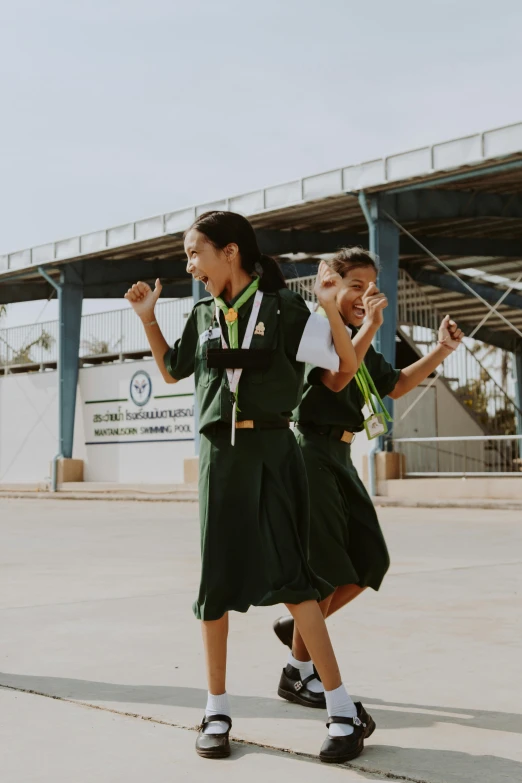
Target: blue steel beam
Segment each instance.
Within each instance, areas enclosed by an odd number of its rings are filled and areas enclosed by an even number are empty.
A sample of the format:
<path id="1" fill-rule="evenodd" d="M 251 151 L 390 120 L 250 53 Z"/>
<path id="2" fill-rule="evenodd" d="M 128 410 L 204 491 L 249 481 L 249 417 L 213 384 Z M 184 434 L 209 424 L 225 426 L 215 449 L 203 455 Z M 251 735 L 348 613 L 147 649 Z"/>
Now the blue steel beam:
<path id="1" fill-rule="evenodd" d="M 469 290 L 455 277 L 451 275 L 432 271 L 409 264 L 407 270 L 411 277 L 417 282 L 462 294 L 468 297 L 472 297 Z M 471 278 L 467 277 L 466 282 L 469 287 L 485 300 L 492 304 L 496 304 L 498 300 L 503 296 L 504 291 L 487 285 L 474 282 Z M 511 292 L 503 301 L 503 305 L 515 309 L 522 309 L 522 296 Z"/>
<path id="2" fill-rule="evenodd" d="M 378 204 L 376 200 L 372 200 L 370 208 L 372 217 L 374 221 L 374 228 L 370 233 L 370 250 L 378 257 L 380 264 L 380 271 L 377 284 L 382 292 L 387 296 L 388 306 L 384 311 L 384 321 L 383 325 L 376 335 L 376 348 L 390 364 L 395 365 L 396 353 L 397 311 L 399 264 L 399 231 L 392 223 L 380 215 Z M 387 397 L 385 405 L 393 416 L 393 400 Z"/>
<path id="3" fill-rule="evenodd" d="M 163 283 L 163 296 L 171 298 L 191 296 L 191 281 L 185 270 L 185 262 L 174 259 L 138 259 L 125 261 L 105 259 L 101 261 L 91 259 L 78 266 L 84 280 L 84 298 L 110 298 L 123 296 L 129 286 L 140 278 L 150 281 L 160 277 Z M 368 235 L 343 232 L 275 231 L 260 232 L 262 250 L 276 256 L 292 252 L 314 254 L 334 252 L 340 247 L 358 245 L 368 248 L 369 240 Z M 522 238 L 506 239 L 482 237 L 454 237 L 418 235 L 418 239 L 436 254 L 463 258 L 467 256 L 477 257 L 522 258 Z M 51 292 L 49 283 L 23 279 L 24 272 L 3 278 L 0 284 L 0 304 L 4 304 L 48 298 Z M 281 265 L 286 278 L 315 274 L 314 262 L 302 262 L 292 263 L 282 260 Z M 400 256 L 420 255 L 419 247 L 406 236 L 400 236 Z M 424 258 L 418 263 L 424 263 Z"/>
<path id="4" fill-rule="evenodd" d="M 482 178 L 480 177 L 499 174 L 516 170 L 522 167 L 522 160 L 518 159 L 502 163 L 485 166 L 468 171 L 460 171 L 434 178 L 428 182 L 425 181 L 417 182 L 397 187 L 388 192 L 398 193 L 423 189 L 436 185 L 452 184 L 456 182 Z"/>
<path id="5" fill-rule="evenodd" d="M 20 280 L 13 279 L 0 285 L 0 304 L 7 304 L 26 301 L 47 299 L 52 293 L 52 284 L 48 282 L 39 282 L 33 281 L 25 283 Z M 147 262 L 143 262 L 140 274 L 128 279 L 117 281 L 92 283 L 84 285 L 84 298 L 116 298 L 123 297 L 129 287 L 140 278 L 153 284 L 156 278 L 147 267 Z M 161 277 L 163 286 L 162 297 L 171 298 L 180 298 L 192 296 L 192 285 L 190 276 L 186 275 L 177 280 Z M 317 269 L 317 262 L 301 262 L 293 263 L 282 261 L 281 266 L 284 276 L 289 279 L 315 274 Z"/>
<path id="6" fill-rule="evenodd" d="M 511 194 L 501 194 L 478 191 L 427 189 L 392 193 L 386 192 L 378 196 L 380 207 L 401 222 L 443 219 L 500 218 L 522 219 L 522 195 L 517 193 Z"/>
<path id="7" fill-rule="evenodd" d="M 82 276 L 85 287 L 110 284 L 128 283 L 128 287 L 140 280 L 154 281 L 158 278 L 173 281 L 185 279 L 189 281 L 189 277 L 186 272 L 186 262 L 173 257 L 165 259 L 143 258 L 132 258 L 123 260 L 119 259 L 115 260 L 109 258 L 101 259 L 90 259 L 81 265 L 77 263 L 72 264 L 82 270 Z"/>
<path id="8" fill-rule="evenodd" d="M 340 247 L 359 245 L 368 247 L 369 239 L 367 234 L 340 231 L 328 232 L 259 230 L 256 232 L 262 252 L 276 256 L 292 253 L 300 253 L 316 254 L 336 252 Z M 418 235 L 418 239 L 435 253 L 458 257 L 472 256 L 522 258 L 522 238 L 464 237 L 432 236 Z M 419 248 L 409 237 L 400 236 L 400 255 L 419 254 Z"/>
<path id="9" fill-rule="evenodd" d="M 278 230 L 256 229 L 256 235 L 261 252 L 271 256 L 275 256 L 293 253 L 328 253 L 335 252 L 342 247 L 356 245 L 367 242 L 367 236 L 355 232 L 341 231 L 329 232 L 294 230 Z"/>
<path id="10" fill-rule="evenodd" d="M 63 457 L 71 458 L 73 453 L 74 425 L 78 378 L 80 338 L 83 292 L 83 283 L 76 270 L 66 265 L 61 272 L 61 290 L 59 298 L 59 360 L 58 364 L 59 380 L 59 431 L 60 451 Z"/>
<path id="11" fill-rule="evenodd" d="M 415 234 L 418 240 L 432 251 L 435 255 L 455 256 L 460 258 L 471 257 L 522 258 L 522 238 L 508 239 L 485 237 L 463 237 L 429 236 Z M 417 244 L 408 237 L 401 235 L 400 242 L 401 255 L 413 254 L 418 256 L 421 252 Z"/>
<path id="12" fill-rule="evenodd" d="M 516 420 L 517 434 L 522 436 L 522 413 L 521 415 L 522 407 L 522 345 L 520 345 L 517 351 L 513 355 L 516 387 L 515 390 L 515 402 L 517 407 Z M 519 453 L 522 458 L 522 440 L 519 444 Z"/>
<path id="13" fill-rule="evenodd" d="M 510 330 L 502 331 L 498 331 L 485 327 L 481 327 L 474 335 L 474 339 L 481 341 L 487 344 L 495 346 L 504 350 L 512 352 L 518 349 L 522 350 L 522 340 L 517 336 L 515 332 Z M 470 334 L 474 331 L 475 325 L 464 322 L 459 322 L 459 326 L 466 335 Z M 458 315 L 455 317 L 458 319 Z"/>
<path id="14" fill-rule="evenodd" d="M 294 263 L 284 261 L 280 261 L 279 263 L 285 279 L 290 280 L 300 277 L 304 277 L 317 274 L 318 262 L 304 262 L 302 261 Z"/>
<path id="15" fill-rule="evenodd" d="M 385 293 L 388 299 L 388 306 L 384 312 L 384 322 L 377 334 L 374 341 L 376 349 L 381 352 L 389 363 L 395 366 L 396 356 L 397 311 L 399 264 L 399 231 L 395 225 L 381 215 L 379 199 L 375 198 L 371 199 L 368 210 L 362 193 L 361 205 L 369 226 L 370 251 L 378 257 L 381 267 L 378 282 L 379 289 Z M 386 397 L 384 402 L 389 413 L 393 418 L 393 399 Z"/>
<path id="16" fill-rule="evenodd" d="M 83 291 L 83 282 L 77 270 L 73 266 L 64 268 L 60 273 L 60 283 L 50 277 L 45 270 L 39 267 L 38 271 L 47 282 L 58 293 L 59 311 L 58 382 L 58 452 L 52 460 L 52 492 L 56 491 L 57 485 L 56 463 L 60 457 L 71 458 L 73 449 L 75 412 L 79 365 L 79 354 Z"/>

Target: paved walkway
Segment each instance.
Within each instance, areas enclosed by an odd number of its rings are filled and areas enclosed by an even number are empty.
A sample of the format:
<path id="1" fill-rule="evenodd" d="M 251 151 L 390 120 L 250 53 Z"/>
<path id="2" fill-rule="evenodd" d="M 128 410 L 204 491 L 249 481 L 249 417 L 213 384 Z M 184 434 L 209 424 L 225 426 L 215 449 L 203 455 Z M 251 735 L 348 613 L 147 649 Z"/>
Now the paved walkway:
<path id="1" fill-rule="evenodd" d="M 0 695 L 1 783 L 61 782 L 208 781 L 210 762 L 196 758 L 193 728 L 201 718 L 206 694 L 199 628 L 190 611 L 199 569 L 197 508 L 195 504 L 0 500 Z M 432 783 L 489 783 L 522 781 L 522 715 L 519 667 L 522 652 L 521 601 L 522 522 L 519 512 L 505 511 L 382 508 L 380 512 L 394 563 L 380 594 L 368 593 L 329 621 L 346 684 L 374 715 L 378 726 L 363 755 L 354 764 L 331 768 L 313 760 L 325 735 L 324 715 L 279 700 L 275 690 L 286 653 L 269 630 L 271 621 L 281 613 L 281 607 L 251 610 L 246 616 L 232 615 L 228 690 L 232 696 L 235 744 L 232 759 L 212 764 L 212 780 L 317 781 L 399 779 Z"/>
<path id="2" fill-rule="evenodd" d="M 0 484 L 0 499 L 36 499 L 40 501 L 73 500 L 106 500 L 152 502 L 198 502 L 197 484 L 152 484 L 132 485 L 97 482 L 73 482 L 61 484 L 55 493 L 51 492 L 46 482 L 28 484 Z M 409 497 L 405 491 L 404 497 L 393 497 L 379 496 L 374 498 L 375 505 L 379 507 L 436 508 L 470 509 L 475 508 L 493 510 L 515 510 L 522 511 L 522 481 L 518 478 L 512 480 L 520 489 L 518 499 L 510 498 L 503 499 L 484 497 L 469 498 L 439 497 Z"/>

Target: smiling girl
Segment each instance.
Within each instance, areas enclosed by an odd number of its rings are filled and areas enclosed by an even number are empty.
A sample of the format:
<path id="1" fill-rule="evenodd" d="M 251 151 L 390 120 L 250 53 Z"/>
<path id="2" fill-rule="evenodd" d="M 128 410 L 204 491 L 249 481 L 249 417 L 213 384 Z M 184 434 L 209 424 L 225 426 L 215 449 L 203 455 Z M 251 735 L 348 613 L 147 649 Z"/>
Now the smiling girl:
<path id="1" fill-rule="evenodd" d="M 343 685 L 318 601 L 333 589 L 313 574 L 307 562 L 309 507 L 306 473 L 301 452 L 289 425 L 292 410 L 300 403 L 306 360 L 352 378 L 358 362 L 348 332 L 335 302 L 342 283 L 340 275 L 325 265 L 320 266 L 316 292 L 327 319 L 310 313 L 301 296 L 288 290 L 276 261 L 260 254 L 253 228 L 244 217 L 230 212 L 211 212 L 201 215 L 184 236 L 188 273 L 204 284 L 209 296 L 195 304 L 181 337 L 172 349 L 165 341 L 153 312 L 162 287 L 158 280 L 154 290 L 140 281 L 125 294 L 144 324 L 154 358 L 166 382 L 173 383 L 194 374 L 200 417 L 199 485 L 202 569 L 199 592 L 193 608 L 197 618 L 201 620 L 207 667 L 208 701 L 196 745 L 197 754 L 212 759 L 229 755 L 230 710 L 226 689 L 228 611 L 246 612 L 249 607 L 285 603 L 314 658 L 324 684 L 329 717 L 329 733 L 319 755 L 323 761 L 342 762 L 358 756 L 372 727 L 371 720 L 360 703 L 354 704 Z"/>
<path id="2" fill-rule="evenodd" d="M 297 437 L 307 468 L 311 505 L 310 564 L 315 573 L 336 589 L 320 604 L 324 617 L 330 616 L 363 592 L 368 587 L 378 590 L 389 566 L 389 556 L 373 504 L 351 460 L 350 445 L 356 434 L 365 430 L 364 397 L 358 384 L 348 374 L 307 365 L 304 395 L 294 417 L 297 423 Z M 336 297 L 337 308 L 345 323 L 352 328 L 353 345 L 360 365 L 363 360 L 379 395 L 397 399 L 418 386 L 459 346 L 464 334 L 447 315 L 439 328 L 437 347 L 428 354 L 403 370 L 394 369 L 370 344 L 383 322 L 383 313 L 388 299 L 377 288 L 378 267 L 373 257 L 361 248 L 342 249 L 327 265 L 343 279 Z M 290 617 L 282 617 L 274 625 L 274 630 L 281 641 L 293 650 L 282 674 L 278 692 L 283 698 L 310 707 L 324 707 L 324 687 L 314 675 L 311 652 Z M 304 688 L 295 689 L 295 682 L 310 678 Z"/>

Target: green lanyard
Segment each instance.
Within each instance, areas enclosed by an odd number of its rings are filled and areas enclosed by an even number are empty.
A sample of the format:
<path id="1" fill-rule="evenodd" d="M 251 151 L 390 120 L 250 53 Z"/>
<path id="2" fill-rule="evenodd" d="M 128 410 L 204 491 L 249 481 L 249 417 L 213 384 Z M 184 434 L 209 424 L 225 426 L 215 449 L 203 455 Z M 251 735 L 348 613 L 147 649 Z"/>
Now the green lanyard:
<path id="1" fill-rule="evenodd" d="M 374 416 L 381 412 L 377 409 L 376 400 L 386 420 L 389 422 L 393 421 L 382 400 L 376 388 L 373 380 L 363 360 L 355 376 L 355 380 L 367 406 Z"/>
<path id="2" fill-rule="evenodd" d="M 231 350 L 239 348 L 238 321 L 238 311 L 258 290 L 260 280 L 257 276 L 238 299 L 233 307 L 228 307 L 226 303 L 219 297 L 215 297 L 216 304 L 224 314 L 228 329 L 229 342 Z"/>
<path id="3" fill-rule="evenodd" d="M 355 380 L 368 408 L 373 415 L 377 415 L 379 412 L 372 396 L 373 395 L 376 399 L 386 420 L 390 422 L 393 420 L 386 408 L 377 390 L 364 361 L 363 360 L 355 376 Z M 322 307 L 318 307 L 316 312 L 326 317 L 326 313 Z"/>
<path id="4" fill-rule="evenodd" d="M 393 420 L 386 408 L 377 390 L 364 361 L 363 360 L 355 376 L 355 380 L 368 408 L 373 415 L 377 415 L 379 412 L 372 395 L 375 397 L 387 422 L 392 422 Z M 322 307 L 318 307 L 316 312 L 326 317 L 326 313 Z"/>

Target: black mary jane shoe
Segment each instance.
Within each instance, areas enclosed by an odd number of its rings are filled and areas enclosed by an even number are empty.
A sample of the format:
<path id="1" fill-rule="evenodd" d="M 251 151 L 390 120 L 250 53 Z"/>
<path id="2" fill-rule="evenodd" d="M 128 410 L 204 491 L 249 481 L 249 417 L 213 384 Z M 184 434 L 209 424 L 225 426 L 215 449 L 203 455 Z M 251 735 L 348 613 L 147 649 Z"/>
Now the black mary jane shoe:
<path id="1" fill-rule="evenodd" d="M 291 650 L 292 648 L 294 625 L 294 618 L 289 614 L 288 616 L 281 617 L 274 622 L 273 629 L 279 640 Z"/>
<path id="2" fill-rule="evenodd" d="M 282 673 L 278 689 L 278 695 L 288 701 L 307 707 L 319 709 L 326 709 L 326 701 L 324 692 L 320 693 L 316 693 L 310 690 L 307 686 L 310 681 L 317 677 L 313 674 L 301 681 L 300 671 L 289 664 L 287 664 Z"/>
<path id="3" fill-rule="evenodd" d="M 229 734 L 232 726 L 232 721 L 230 717 L 225 715 L 217 715 L 210 718 L 204 716 L 196 742 L 196 751 L 199 756 L 210 759 L 219 759 L 228 757 L 230 754 Z M 225 722 L 228 726 L 227 732 L 216 734 L 205 733 L 205 727 L 215 721 Z"/>
<path id="4" fill-rule="evenodd" d="M 376 724 L 373 718 L 369 715 L 363 706 L 361 702 L 354 702 L 357 710 L 357 716 L 363 725 L 364 729 L 364 739 L 368 738 L 372 735 L 376 728 Z"/>
<path id="5" fill-rule="evenodd" d="M 328 728 L 334 723 L 351 725 L 354 730 L 350 735 L 338 737 L 332 737 L 328 735 L 321 748 L 319 757 L 322 762 L 329 763 L 336 763 L 340 764 L 357 758 L 364 751 L 364 745 L 365 733 L 367 726 L 361 721 L 359 717 L 352 718 L 332 716 L 328 720 L 326 724 Z"/>

